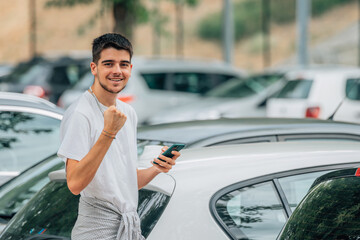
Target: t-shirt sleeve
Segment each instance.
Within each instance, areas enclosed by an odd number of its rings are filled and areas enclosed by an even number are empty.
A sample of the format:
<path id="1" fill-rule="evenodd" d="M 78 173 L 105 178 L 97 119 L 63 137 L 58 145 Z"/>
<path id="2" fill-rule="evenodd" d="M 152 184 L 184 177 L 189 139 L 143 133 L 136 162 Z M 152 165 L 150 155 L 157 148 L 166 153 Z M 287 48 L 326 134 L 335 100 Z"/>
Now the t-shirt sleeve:
<path id="1" fill-rule="evenodd" d="M 61 143 L 60 147 L 57 154 L 61 158 L 62 158 L 65 163 L 68 158 L 80 161 L 83 157 L 84 158 L 91 148 L 90 139 L 90 126 L 89 122 L 85 116 L 78 112 L 74 112 L 68 119 L 61 123 L 60 133 Z"/>

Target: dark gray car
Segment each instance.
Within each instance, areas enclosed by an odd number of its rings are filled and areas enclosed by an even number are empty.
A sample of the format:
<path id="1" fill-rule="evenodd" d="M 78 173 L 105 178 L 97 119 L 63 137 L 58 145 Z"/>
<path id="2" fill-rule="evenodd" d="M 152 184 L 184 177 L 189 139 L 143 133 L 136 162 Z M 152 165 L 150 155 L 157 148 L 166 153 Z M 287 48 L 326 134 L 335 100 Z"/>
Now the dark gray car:
<path id="1" fill-rule="evenodd" d="M 90 63 L 90 58 L 82 57 L 77 58 L 66 56 L 60 56 L 62 57 L 51 58 L 37 57 L 27 62 L 18 64 L 8 75 L 1 78 L 0 83 L 0 91 L 23 93 L 29 94 L 47 99 L 56 104 L 60 96 L 64 91 L 72 87 L 85 73 L 90 71 L 89 65 Z"/>
<path id="2" fill-rule="evenodd" d="M 186 148 L 220 145 L 248 143 L 284 141 L 296 141 L 319 140 L 332 141 L 330 140 L 360 141 L 360 125 L 356 124 L 347 123 L 324 120 L 308 119 L 287 119 L 265 118 L 241 118 L 237 119 L 225 119 L 211 120 L 193 121 L 163 124 L 149 126 L 145 126 L 138 128 L 138 148 L 141 153 L 143 147 L 147 145 L 169 145 L 175 143 L 179 143 L 186 144 Z"/>
<path id="3" fill-rule="evenodd" d="M 320 177 L 315 181 L 308 193 L 292 214 L 279 236 L 278 240 L 296 240 L 300 239 L 305 240 L 321 239 L 332 240 L 355 240 L 360 238 L 360 227 L 359 223 L 360 207 L 360 177 L 358 168 L 352 168 L 331 172 Z"/>

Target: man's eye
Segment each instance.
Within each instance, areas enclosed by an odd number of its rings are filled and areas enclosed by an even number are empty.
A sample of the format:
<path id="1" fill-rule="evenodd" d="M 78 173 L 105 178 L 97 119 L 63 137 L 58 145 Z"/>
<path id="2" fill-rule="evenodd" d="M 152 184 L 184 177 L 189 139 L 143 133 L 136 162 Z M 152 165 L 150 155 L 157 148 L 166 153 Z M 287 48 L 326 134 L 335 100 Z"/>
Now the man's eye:
<path id="1" fill-rule="evenodd" d="M 130 65 L 126 63 L 124 63 L 120 65 L 123 67 L 128 67 Z"/>
<path id="2" fill-rule="evenodd" d="M 112 66 L 112 63 L 106 63 L 103 65 L 108 66 Z"/>

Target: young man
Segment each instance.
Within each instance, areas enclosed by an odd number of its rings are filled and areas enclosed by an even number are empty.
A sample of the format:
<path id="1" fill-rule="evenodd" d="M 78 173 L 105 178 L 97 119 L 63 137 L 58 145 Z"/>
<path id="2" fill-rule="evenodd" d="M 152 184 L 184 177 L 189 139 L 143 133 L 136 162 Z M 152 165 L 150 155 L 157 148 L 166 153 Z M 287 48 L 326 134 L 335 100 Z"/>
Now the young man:
<path id="1" fill-rule="evenodd" d="M 181 155 L 177 152 L 173 152 L 174 158 L 168 158 L 162 155 L 158 156 L 166 162 L 155 159 L 153 160 L 158 163 L 147 169 L 140 170 L 136 169 L 137 161 L 136 130 L 137 124 L 137 117 L 133 108 L 117 99 L 117 95 L 126 85 L 131 75 L 132 66 L 131 61 L 133 52 L 131 43 L 120 34 L 105 34 L 93 40 L 93 61 L 90 66 L 94 79 L 93 85 L 82 95 L 80 99 L 71 105 L 67 110 L 62 121 L 60 133 L 62 142 L 57 154 L 66 161 L 67 184 L 71 192 L 76 195 L 80 194 L 78 217 L 72 232 L 72 240 L 87 239 L 118 239 L 130 240 L 144 239 L 141 234 L 139 217 L 137 213 L 138 189 L 142 188 L 161 172 L 168 172 L 175 164 L 175 160 Z M 161 151 L 165 151 L 168 147 L 164 147 Z"/>

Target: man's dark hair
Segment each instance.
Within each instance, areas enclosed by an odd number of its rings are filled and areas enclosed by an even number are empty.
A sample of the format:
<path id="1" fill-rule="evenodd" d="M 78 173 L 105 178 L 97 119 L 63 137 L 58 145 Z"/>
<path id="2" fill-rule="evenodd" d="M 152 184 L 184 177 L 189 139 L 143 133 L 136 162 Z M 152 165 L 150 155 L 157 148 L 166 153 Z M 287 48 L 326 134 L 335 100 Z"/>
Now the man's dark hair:
<path id="1" fill-rule="evenodd" d="M 130 55 L 130 61 L 131 59 L 133 54 L 133 50 L 131 42 L 125 37 L 123 35 L 116 33 L 107 33 L 95 39 L 94 38 L 92 49 L 93 62 L 97 64 L 97 63 L 100 58 L 101 51 L 108 48 L 114 48 L 118 50 L 127 50 Z"/>

